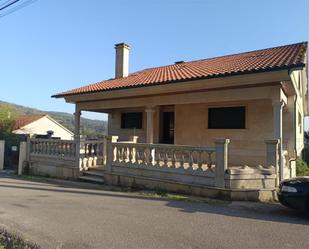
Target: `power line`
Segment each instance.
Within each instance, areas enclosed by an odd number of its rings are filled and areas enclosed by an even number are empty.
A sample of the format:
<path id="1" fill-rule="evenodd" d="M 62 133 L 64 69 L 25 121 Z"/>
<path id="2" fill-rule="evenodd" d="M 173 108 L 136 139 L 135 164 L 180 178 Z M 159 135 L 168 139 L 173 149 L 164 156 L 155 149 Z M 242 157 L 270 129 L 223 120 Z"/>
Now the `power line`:
<path id="1" fill-rule="evenodd" d="M 3 13 L 0 12 L 0 18 L 1 18 L 12 13 L 29 5 L 35 2 L 36 1 L 38 0 L 26 0 L 26 1 L 12 8 L 11 8 L 7 11 L 6 11 Z M 15 3 L 21 0 L 14 0 Z M 11 3 L 10 6 L 12 5 Z"/>
<path id="2" fill-rule="evenodd" d="M 8 3 L 13 1 L 11 0 L 8 0 L 4 1 L 4 2 L 0 4 L 0 7 L 2 7 Z"/>
<path id="3" fill-rule="evenodd" d="M 3 10 L 16 3 L 21 0 L 15 0 L 13 1 L 8 3 L 2 7 L 1 6 L 0 11 Z"/>

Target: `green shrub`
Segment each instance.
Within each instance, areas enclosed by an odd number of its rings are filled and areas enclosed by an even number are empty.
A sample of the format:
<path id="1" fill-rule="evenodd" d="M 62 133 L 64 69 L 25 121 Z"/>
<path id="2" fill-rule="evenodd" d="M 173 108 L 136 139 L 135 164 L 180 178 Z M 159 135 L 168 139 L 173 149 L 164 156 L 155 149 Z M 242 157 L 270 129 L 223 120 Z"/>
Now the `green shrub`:
<path id="1" fill-rule="evenodd" d="M 2 229 L 0 229 L 0 249 L 40 249 L 40 247 L 39 246 L 28 242 L 17 236 L 13 234 L 8 233 L 8 232 Z"/>
<path id="2" fill-rule="evenodd" d="M 302 160 L 301 159 L 297 159 L 296 164 L 296 175 L 299 176 L 309 176 L 309 168 L 307 164 Z"/>

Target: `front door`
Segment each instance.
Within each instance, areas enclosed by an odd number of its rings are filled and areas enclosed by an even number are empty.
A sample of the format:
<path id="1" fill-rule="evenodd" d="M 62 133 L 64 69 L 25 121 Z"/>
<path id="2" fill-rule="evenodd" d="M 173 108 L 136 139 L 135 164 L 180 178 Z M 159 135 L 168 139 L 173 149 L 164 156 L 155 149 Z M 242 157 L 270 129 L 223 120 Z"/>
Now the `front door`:
<path id="1" fill-rule="evenodd" d="M 174 112 L 163 112 L 163 123 L 162 127 L 163 129 L 162 136 L 162 140 L 161 142 L 165 144 L 173 144 L 174 142 Z"/>

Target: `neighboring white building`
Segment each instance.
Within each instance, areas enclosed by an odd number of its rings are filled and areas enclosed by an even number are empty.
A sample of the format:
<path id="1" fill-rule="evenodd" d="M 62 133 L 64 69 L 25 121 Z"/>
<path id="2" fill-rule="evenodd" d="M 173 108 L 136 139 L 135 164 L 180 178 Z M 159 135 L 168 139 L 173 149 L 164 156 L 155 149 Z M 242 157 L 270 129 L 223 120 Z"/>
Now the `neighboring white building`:
<path id="1" fill-rule="evenodd" d="M 29 137 L 32 137 L 38 135 L 47 135 L 48 133 L 52 134 L 52 137 L 56 137 L 65 140 L 69 140 L 73 139 L 74 134 L 55 120 L 54 119 L 47 115 L 28 115 L 26 116 L 21 116 L 16 119 L 15 122 L 12 132 L 16 134 L 26 134 L 31 136 Z"/>

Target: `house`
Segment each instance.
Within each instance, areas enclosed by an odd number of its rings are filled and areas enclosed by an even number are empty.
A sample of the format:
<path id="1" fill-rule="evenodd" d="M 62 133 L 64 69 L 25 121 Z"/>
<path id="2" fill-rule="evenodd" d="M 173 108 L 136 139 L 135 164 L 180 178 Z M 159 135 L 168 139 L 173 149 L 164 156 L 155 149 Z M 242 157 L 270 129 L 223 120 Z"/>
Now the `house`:
<path id="1" fill-rule="evenodd" d="M 14 123 L 13 130 L 12 132 L 16 134 L 25 134 L 31 137 L 50 138 L 57 138 L 65 140 L 71 140 L 74 135 L 71 131 L 60 124 L 55 120 L 48 115 L 26 115 L 17 117 Z"/>
<path id="2" fill-rule="evenodd" d="M 300 156 L 304 146 L 303 138 L 304 130 L 304 116 L 308 114 L 307 49 L 306 42 L 188 62 L 180 61 L 170 65 L 145 69 L 134 73 L 129 73 L 129 45 L 124 43 L 116 44 L 116 61 L 114 78 L 54 95 L 55 98 L 64 98 L 66 102 L 75 104 L 75 143 L 80 147 L 80 119 L 81 111 L 108 113 L 108 136 L 118 137 L 118 141 L 107 142 L 106 151 L 104 181 L 113 184 L 133 185 L 140 184 L 158 188 L 177 190 L 186 188 L 182 184 L 189 184 L 185 191 L 203 193 L 201 189 L 191 190 L 202 186 L 212 186 L 233 192 L 238 189 L 274 189 L 280 180 L 295 175 L 295 159 Z M 90 164 L 84 168 L 85 160 L 77 161 L 81 170 L 88 170 Z M 87 150 L 96 158 L 94 147 L 85 146 Z M 32 155 L 40 154 L 43 150 L 34 150 Z M 137 141 L 132 141 L 132 137 L 138 137 Z"/>

